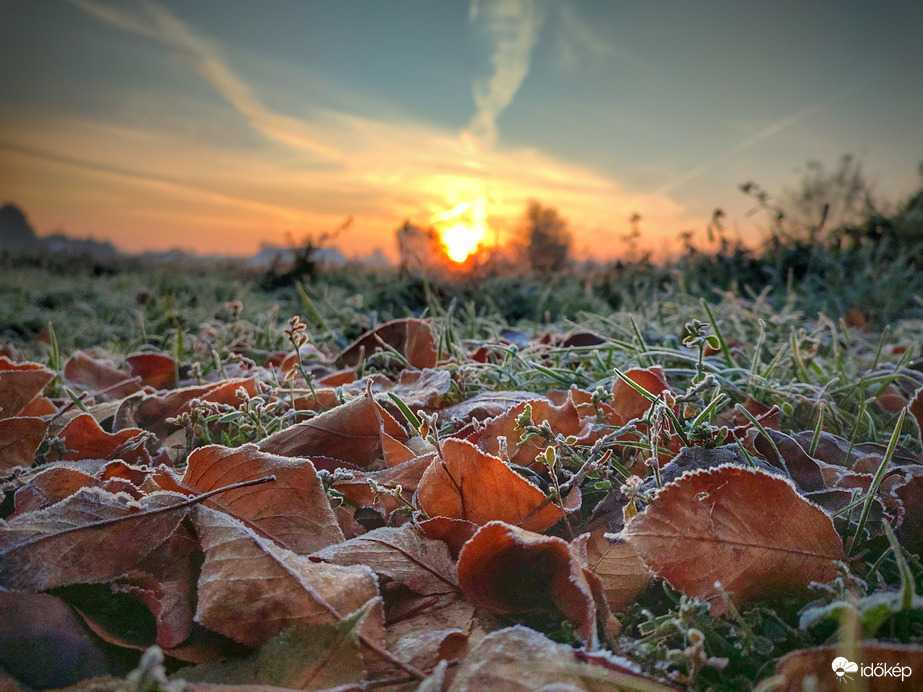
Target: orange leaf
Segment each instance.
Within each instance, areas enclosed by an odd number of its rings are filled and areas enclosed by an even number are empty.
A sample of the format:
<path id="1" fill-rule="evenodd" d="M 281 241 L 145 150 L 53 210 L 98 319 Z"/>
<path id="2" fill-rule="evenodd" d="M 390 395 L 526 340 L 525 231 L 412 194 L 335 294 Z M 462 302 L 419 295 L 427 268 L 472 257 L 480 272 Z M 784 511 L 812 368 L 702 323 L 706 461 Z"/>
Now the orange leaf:
<path id="1" fill-rule="evenodd" d="M 35 455 L 45 438 L 48 423 L 41 418 L 23 417 L 0 419 L 0 475 L 6 476 L 16 467 L 31 467 L 35 460 Z"/>
<path id="2" fill-rule="evenodd" d="M 458 565 L 459 584 L 464 594 L 474 605 L 494 613 L 508 615 L 553 610 L 575 625 L 577 635 L 592 646 L 596 640 L 596 607 L 590 586 L 587 582 L 581 565 L 565 540 L 524 530 L 499 521 L 493 521 L 482 527 L 462 549 Z"/>
<path id="3" fill-rule="evenodd" d="M 837 561 L 844 557 L 842 544 L 830 517 L 818 507 L 801 497 L 790 482 L 764 472 L 730 465 L 685 474 L 662 489 L 644 512 L 635 516 L 622 531 L 649 569 L 684 594 L 705 599 L 718 595 L 714 584 L 719 581 L 736 605 L 801 591 L 812 581 L 825 582 L 837 576 Z M 726 609 L 723 601 L 718 600 L 712 606 L 713 612 L 720 613 Z"/>
<path id="4" fill-rule="evenodd" d="M 0 356 L 0 419 L 7 418 L 19 415 L 25 406 L 40 394 L 48 383 L 53 379 L 54 373 L 43 365 L 36 363 L 15 363 L 5 356 Z"/>
<path id="5" fill-rule="evenodd" d="M 144 432 L 137 428 L 126 428 L 114 433 L 107 433 L 91 414 L 81 414 L 69 422 L 58 435 L 64 442 L 65 452 L 59 459 L 66 460 L 95 459 L 110 459 L 117 457 L 130 462 L 150 462 L 150 457 L 143 445 L 126 452 L 121 451 L 126 444 Z"/>
<path id="6" fill-rule="evenodd" d="M 206 505 L 227 513 L 239 519 L 258 533 L 297 553 L 306 554 L 345 539 L 312 463 L 309 459 L 294 459 L 275 456 L 260 451 L 255 445 L 248 444 L 234 449 L 213 445 L 196 449 L 188 458 L 183 485 L 198 494 L 224 486 L 271 475 L 277 477 L 275 482 L 245 487 L 223 493 L 207 501 Z"/>
<path id="7" fill-rule="evenodd" d="M 546 497 L 540 489 L 513 471 L 498 458 L 482 451 L 469 442 L 455 439 L 446 439 L 442 444 L 444 461 L 438 458 L 433 461 L 421 478 L 417 491 L 417 499 L 422 509 L 431 517 L 438 516 L 467 520 L 481 526 L 495 519 L 533 531 L 544 531 L 564 517 L 562 510 L 552 502 L 545 504 Z"/>
<path id="8" fill-rule="evenodd" d="M 616 425 L 622 425 L 635 418 L 641 417 L 651 407 L 651 402 L 635 390 L 620 377 L 615 380 L 612 390 L 613 398 L 609 404 L 617 417 L 611 422 Z M 660 365 L 645 369 L 636 368 L 625 371 L 625 376 L 655 396 L 670 389 L 663 371 Z"/>
<path id="9" fill-rule="evenodd" d="M 364 467 L 378 459 L 381 453 L 381 440 L 379 422 L 374 403 L 370 397 L 362 396 L 305 421 L 273 434 L 259 443 L 260 449 L 267 453 L 284 456 L 331 456 Z"/>
<path id="10" fill-rule="evenodd" d="M 79 350 L 74 352 L 65 364 L 64 369 L 64 379 L 76 389 L 92 393 L 103 392 L 102 398 L 109 400 L 118 399 L 128 396 L 140 390 L 141 386 L 139 379 L 117 368 L 110 358 L 99 349 L 90 349 L 95 352 L 100 351 L 97 357 L 86 351 Z"/>
<path id="11" fill-rule="evenodd" d="M 629 543 L 615 535 L 605 533 L 604 529 L 597 529 L 592 532 L 581 535 L 572 542 L 572 548 L 587 568 L 600 579 L 608 603 L 613 612 L 622 611 L 637 600 L 638 596 L 645 591 L 651 580 L 651 575 Z"/>
<path id="12" fill-rule="evenodd" d="M 197 507 L 191 516 L 205 557 L 198 583 L 196 621 L 210 629 L 247 646 L 258 646 L 290 625 L 335 623 L 378 595 L 377 579 L 369 568 L 362 566 L 342 566 L 313 562 L 257 535 L 234 518 L 206 507 Z"/>
<path id="13" fill-rule="evenodd" d="M 362 358 L 366 358 L 374 352 L 380 350 L 383 342 L 403 355 L 411 367 L 419 369 L 436 367 L 437 359 L 435 336 L 428 321 L 412 318 L 406 318 L 385 323 L 373 331 L 367 333 L 345 349 L 336 359 L 348 366 L 357 366 Z"/>
<path id="14" fill-rule="evenodd" d="M 130 355 L 125 358 L 124 364 L 130 375 L 139 377 L 142 386 L 149 386 L 155 389 L 171 389 L 177 385 L 177 364 L 174 359 L 164 354 L 147 352 Z"/>
<path id="15" fill-rule="evenodd" d="M 545 449 L 547 443 L 544 439 L 534 438 L 520 444 L 522 430 L 517 429 L 516 421 L 527 405 L 531 408 L 533 422 L 538 425 L 545 421 L 549 423 L 553 431 L 567 436 L 579 434 L 581 426 L 576 407 L 569 397 L 561 406 L 555 406 L 546 398 L 538 398 L 517 404 L 501 415 L 487 422 L 478 437 L 478 446 L 493 455 L 499 456 L 500 450 L 499 438 L 505 438 L 510 462 L 526 467 L 534 462 L 539 453 Z"/>

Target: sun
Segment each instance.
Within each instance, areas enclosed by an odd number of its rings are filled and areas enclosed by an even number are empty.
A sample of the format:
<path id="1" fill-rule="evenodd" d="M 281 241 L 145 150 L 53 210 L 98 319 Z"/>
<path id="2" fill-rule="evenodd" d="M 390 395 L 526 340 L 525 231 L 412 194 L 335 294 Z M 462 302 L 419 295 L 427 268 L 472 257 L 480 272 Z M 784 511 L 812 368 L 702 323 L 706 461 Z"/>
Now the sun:
<path id="1" fill-rule="evenodd" d="M 464 262 L 477 251 L 479 246 L 483 243 L 486 236 L 486 205 L 484 199 L 477 199 L 470 201 L 462 202 L 447 210 L 436 213 L 431 219 L 438 231 L 447 257 L 454 262 L 460 264 Z"/>
<path id="2" fill-rule="evenodd" d="M 446 248 L 446 253 L 451 260 L 457 263 L 463 263 L 476 249 L 480 240 L 480 234 L 476 231 L 463 224 L 459 223 L 444 230 L 441 235 L 442 241 Z"/>

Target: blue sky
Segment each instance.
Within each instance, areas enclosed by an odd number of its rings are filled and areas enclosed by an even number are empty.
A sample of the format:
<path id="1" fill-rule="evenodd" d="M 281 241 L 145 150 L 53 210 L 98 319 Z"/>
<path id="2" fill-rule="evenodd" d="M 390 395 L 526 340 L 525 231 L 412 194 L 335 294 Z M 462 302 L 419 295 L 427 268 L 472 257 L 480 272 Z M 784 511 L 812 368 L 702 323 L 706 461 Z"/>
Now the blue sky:
<path id="1" fill-rule="evenodd" d="M 833 168 L 844 153 L 856 154 L 881 195 L 896 199 L 918 187 L 917 163 L 923 158 L 922 4 L 909 2 L 728 2 L 480 0 L 476 2 L 407 0 L 212 0 L 143 2 L 103 0 L 0 0 L 0 196 L 23 206 L 42 234 L 60 228 L 111 240 L 126 250 L 177 248 L 250 254 L 261 244 L 333 228 L 352 215 L 356 222 L 338 241 L 347 254 L 364 255 L 377 247 L 394 256 L 393 230 L 406 218 L 445 229 L 460 225 L 489 240 L 508 238 L 530 197 L 557 207 L 577 231 L 577 254 L 616 257 L 631 214 L 640 213 L 646 243 L 663 250 L 685 229 L 702 229 L 716 206 L 728 210 L 732 226 L 750 241 L 759 234 L 737 185 L 752 178 L 773 192 L 796 185 L 806 160 L 818 160 Z"/>

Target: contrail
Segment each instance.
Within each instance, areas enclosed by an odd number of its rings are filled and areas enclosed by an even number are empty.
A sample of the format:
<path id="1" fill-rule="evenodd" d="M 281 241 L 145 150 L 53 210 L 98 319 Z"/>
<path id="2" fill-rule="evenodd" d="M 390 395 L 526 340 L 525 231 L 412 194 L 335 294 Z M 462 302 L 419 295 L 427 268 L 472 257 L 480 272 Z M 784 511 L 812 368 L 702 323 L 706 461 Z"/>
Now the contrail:
<path id="1" fill-rule="evenodd" d="M 497 118 L 509 106 L 529 71 L 531 53 L 539 35 L 544 21 L 544 5 L 535 0 L 489 0 L 483 3 L 478 0 L 473 0 L 471 7 L 471 20 L 481 22 L 493 41 L 492 63 L 494 71 L 489 80 L 477 82 L 474 87 L 474 98 L 477 110 L 464 132 L 489 145 L 497 140 Z"/>
<path id="2" fill-rule="evenodd" d="M 93 0 L 69 0 L 69 2 L 102 22 L 125 31 L 156 40 L 184 60 L 229 103 L 248 120 L 252 127 L 268 138 L 307 151 L 324 158 L 337 160 L 342 157 L 339 151 L 310 137 L 304 123 L 294 118 L 270 110 L 255 96 L 250 89 L 230 68 L 220 50 L 208 40 L 198 35 L 164 7 L 150 1 L 142 0 L 135 4 L 135 10 Z"/>
<path id="3" fill-rule="evenodd" d="M 713 167 L 730 159 L 735 155 L 753 146 L 806 119 L 851 94 L 864 84 L 867 80 L 861 80 L 828 98 L 803 109 L 793 114 L 775 122 L 751 136 L 741 141 L 728 150 L 689 170 L 656 190 L 656 194 L 663 195 L 671 191 L 678 186 L 695 178 Z"/>

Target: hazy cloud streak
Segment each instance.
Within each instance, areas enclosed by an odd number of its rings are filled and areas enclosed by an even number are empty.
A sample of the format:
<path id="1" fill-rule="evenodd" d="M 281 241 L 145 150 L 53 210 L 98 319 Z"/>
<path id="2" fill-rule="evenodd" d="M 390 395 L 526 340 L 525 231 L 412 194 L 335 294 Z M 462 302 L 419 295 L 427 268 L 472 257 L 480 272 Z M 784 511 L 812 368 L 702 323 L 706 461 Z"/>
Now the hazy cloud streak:
<path id="1" fill-rule="evenodd" d="M 68 0 L 73 4 L 101 21 L 120 29 L 156 40 L 183 59 L 239 112 L 250 121 L 251 126 L 268 138 L 299 148 L 328 159 L 337 159 L 341 155 L 337 150 L 310 137 L 301 121 L 266 108 L 245 84 L 233 72 L 219 49 L 208 40 L 198 35 L 166 9 L 152 2 L 141 0 L 135 4 L 135 10 L 91 0 Z"/>
<path id="2" fill-rule="evenodd" d="M 544 4 L 536 0 L 473 0 L 471 7 L 471 19 L 488 33 L 493 43 L 492 63 L 494 71 L 489 80 L 476 82 L 474 89 L 474 98 L 477 109 L 466 130 L 468 134 L 488 145 L 494 144 L 497 137 L 497 118 L 509 106 L 529 71 L 531 54 L 544 22 Z"/>

